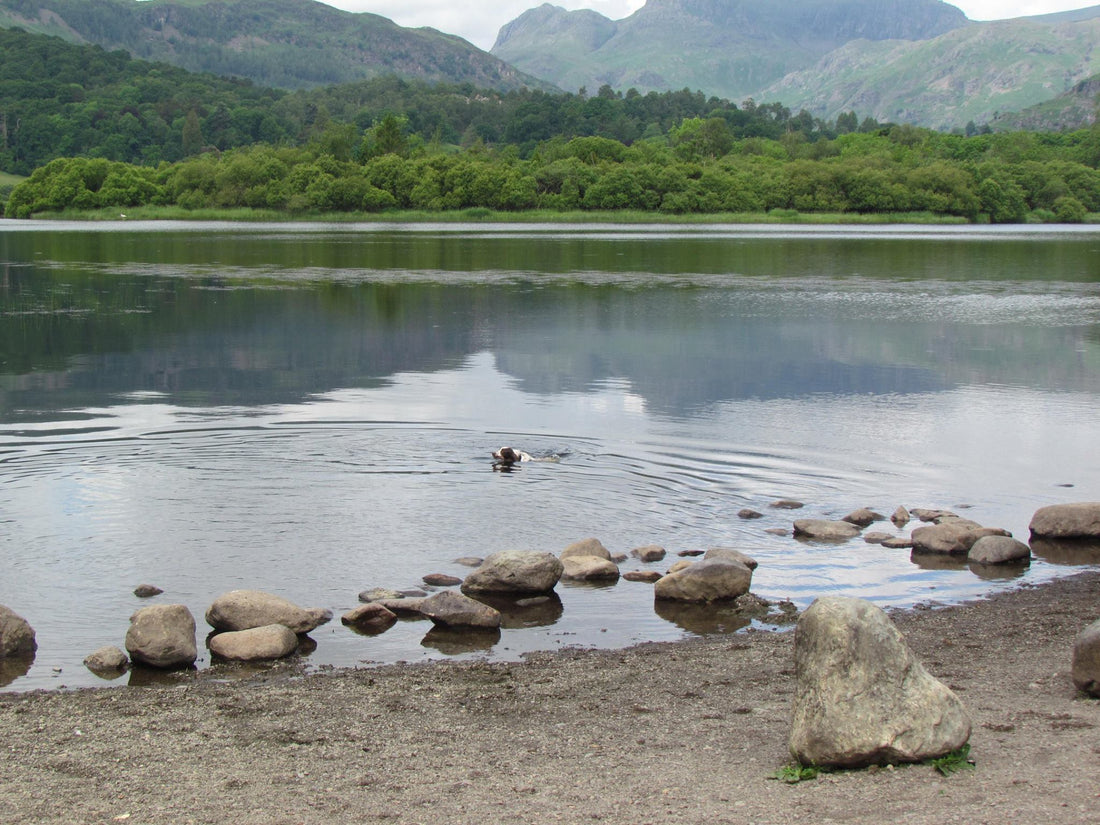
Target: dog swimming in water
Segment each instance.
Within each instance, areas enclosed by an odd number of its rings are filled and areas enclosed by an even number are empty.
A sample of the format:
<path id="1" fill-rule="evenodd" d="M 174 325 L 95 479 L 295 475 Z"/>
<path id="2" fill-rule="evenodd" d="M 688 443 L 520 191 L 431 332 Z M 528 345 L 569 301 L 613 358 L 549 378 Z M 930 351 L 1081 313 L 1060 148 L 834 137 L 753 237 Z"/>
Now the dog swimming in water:
<path id="1" fill-rule="evenodd" d="M 517 463 L 535 461 L 534 457 L 523 451 L 510 447 L 502 447 L 492 453 L 492 456 L 495 462 L 493 467 L 510 468 Z"/>
<path id="2" fill-rule="evenodd" d="M 534 455 L 512 447 L 502 447 L 492 453 L 493 462 L 493 469 L 497 471 L 511 471 L 518 463 L 537 462 L 544 462 L 555 463 L 559 462 L 565 453 L 549 453 Z"/>

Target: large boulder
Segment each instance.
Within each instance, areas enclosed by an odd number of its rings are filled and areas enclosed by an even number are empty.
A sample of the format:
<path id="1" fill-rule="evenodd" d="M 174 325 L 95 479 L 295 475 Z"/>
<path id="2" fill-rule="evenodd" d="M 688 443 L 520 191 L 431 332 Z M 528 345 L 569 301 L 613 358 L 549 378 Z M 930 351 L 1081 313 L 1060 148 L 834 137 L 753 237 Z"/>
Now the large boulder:
<path id="1" fill-rule="evenodd" d="M 563 571 L 562 562 L 551 553 L 512 550 L 498 552 L 486 558 L 480 566 L 468 575 L 461 586 L 463 593 L 497 593 L 528 594 L 545 593 L 553 590 L 560 579 Z"/>
<path id="2" fill-rule="evenodd" d="M 205 617 L 208 624 L 217 630 L 226 631 L 239 631 L 276 624 L 284 625 L 296 634 L 305 634 L 332 619 L 332 612 L 326 609 L 314 608 L 303 608 L 279 596 L 256 590 L 234 590 L 218 596 L 206 612 Z"/>
<path id="3" fill-rule="evenodd" d="M 1072 678 L 1075 685 L 1078 689 L 1092 696 L 1100 698 L 1100 619 L 1087 626 L 1080 634 L 1075 641 L 1072 660 Z"/>
<path id="4" fill-rule="evenodd" d="M 443 591 L 425 599 L 420 612 L 436 624 L 451 627 L 498 628 L 501 624 L 501 614 L 496 609 L 460 593 L 452 591 Z"/>
<path id="5" fill-rule="evenodd" d="M 37 648 L 35 632 L 26 620 L 5 606 L 0 605 L 0 658 L 34 653 Z"/>
<path id="6" fill-rule="evenodd" d="M 211 652 L 221 658 L 238 661 L 258 661 L 282 658 L 291 654 L 298 648 L 299 640 L 297 635 L 294 631 L 282 624 L 271 624 L 264 626 L 251 628 L 244 630 L 223 632 L 210 637 L 207 644 Z"/>
<path id="7" fill-rule="evenodd" d="M 793 524 L 795 536 L 821 541 L 846 541 L 859 535 L 861 531 L 859 527 L 846 521 L 835 521 L 815 519 L 798 519 Z"/>
<path id="8" fill-rule="evenodd" d="M 800 763 L 841 767 L 860 767 L 872 764 L 921 761 L 955 751 L 968 741 L 972 723 L 955 694 L 933 677 L 913 657 L 901 635 L 883 611 L 867 601 L 846 597 L 826 597 L 817 599 L 799 618 L 794 638 L 796 682 L 790 752 Z"/>
<path id="9" fill-rule="evenodd" d="M 1029 526 L 1032 538 L 1100 539 L 1100 502 L 1081 502 L 1042 507 L 1035 512 Z"/>
<path id="10" fill-rule="evenodd" d="M 732 600 L 748 592 L 751 585 L 752 571 L 743 563 L 726 559 L 712 558 L 690 564 L 659 579 L 654 586 L 655 599 L 688 602 L 706 602 Z"/>
<path id="11" fill-rule="evenodd" d="M 1030 563 L 1031 551 L 1027 545 L 1009 536 L 983 536 L 973 543 L 968 553 L 968 561 L 973 563 L 994 565 L 995 564 L 1019 564 Z"/>
<path id="12" fill-rule="evenodd" d="M 942 523 L 916 528 L 911 535 L 913 552 L 952 555 L 966 555 L 977 540 L 985 536 L 1011 536 L 1008 531 L 998 528 L 983 527 L 973 522 L 964 520 L 950 520 Z"/>
<path id="13" fill-rule="evenodd" d="M 181 604 L 167 604 L 147 607 L 137 610 L 130 618 L 131 623 L 125 638 L 125 646 L 133 661 L 160 668 L 171 668 L 192 666 L 197 659 L 196 626 L 194 618 L 186 606 Z"/>

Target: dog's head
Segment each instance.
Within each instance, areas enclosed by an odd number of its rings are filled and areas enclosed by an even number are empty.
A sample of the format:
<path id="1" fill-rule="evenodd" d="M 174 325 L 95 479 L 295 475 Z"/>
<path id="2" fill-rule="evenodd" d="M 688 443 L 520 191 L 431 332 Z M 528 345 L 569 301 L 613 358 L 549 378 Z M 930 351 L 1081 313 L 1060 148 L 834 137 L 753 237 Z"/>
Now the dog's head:
<path id="1" fill-rule="evenodd" d="M 503 447 L 495 451 L 492 455 L 495 460 L 506 463 L 514 463 L 520 461 L 521 458 L 518 452 L 514 449 L 510 447 Z"/>

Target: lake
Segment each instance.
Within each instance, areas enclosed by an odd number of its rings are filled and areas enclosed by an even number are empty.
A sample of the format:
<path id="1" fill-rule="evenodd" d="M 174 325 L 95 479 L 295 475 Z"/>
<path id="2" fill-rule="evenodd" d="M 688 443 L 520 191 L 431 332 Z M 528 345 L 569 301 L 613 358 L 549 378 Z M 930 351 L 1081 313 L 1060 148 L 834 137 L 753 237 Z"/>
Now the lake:
<path id="1" fill-rule="evenodd" d="M 846 594 L 900 607 L 957 601 L 1062 575 L 1095 561 L 1089 554 L 1038 556 L 1029 568 L 989 571 L 863 543 L 813 544 L 770 533 L 801 517 L 837 518 L 857 508 L 945 507 L 1024 539 L 1033 511 L 1046 504 L 1100 499 L 1100 230 L 1094 227 L 875 227 L 372 224 L 73 223 L 0 221 L 0 600 L 35 626 L 40 650 L 28 672 L 7 673 L 8 690 L 106 684 L 82 667 L 82 657 L 102 645 L 122 645 L 131 612 L 149 603 L 184 602 L 200 624 L 213 597 L 233 588 L 258 588 L 337 614 L 314 634 L 310 665 L 351 665 L 448 657 L 509 658 L 570 645 L 608 647 L 738 629 L 743 623 L 726 609 L 677 611 L 655 606 L 650 585 L 625 581 L 609 586 L 558 585 L 559 605 L 504 629 L 498 642 L 465 644 L 431 634 L 426 622 L 403 621 L 378 637 L 358 636 L 338 622 L 367 587 L 414 588 L 427 573 L 466 574 L 455 559 L 514 548 L 557 552 L 576 540 L 595 535 L 615 554 L 656 543 L 670 551 L 662 564 L 623 563 L 623 569 L 665 569 L 681 552 L 730 545 L 758 559 L 753 592 L 805 606 L 820 594 Z M 489 453 L 504 444 L 558 459 L 494 473 Z M 166 590 L 150 601 L 132 595 L 141 582 Z M 798 512 L 769 507 L 778 498 L 805 502 Z M 756 521 L 737 517 L 743 507 L 765 514 Z"/>

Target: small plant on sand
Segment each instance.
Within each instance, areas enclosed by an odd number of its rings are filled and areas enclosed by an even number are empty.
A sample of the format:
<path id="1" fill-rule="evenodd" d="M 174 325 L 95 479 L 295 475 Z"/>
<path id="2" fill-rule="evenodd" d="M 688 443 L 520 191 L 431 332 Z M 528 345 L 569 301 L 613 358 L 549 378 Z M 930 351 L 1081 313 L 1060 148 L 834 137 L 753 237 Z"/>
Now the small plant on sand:
<path id="1" fill-rule="evenodd" d="M 800 782 L 817 778 L 822 771 L 821 768 L 815 765 L 802 765 L 798 763 L 792 763 L 782 767 L 776 771 L 772 778 L 791 784 L 795 784 Z"/>
<path id="2" fill-rule="evenodd" d="M 929 764 L 944 776 L 949 776 L 961 770 L 974 769 L 975 762 L 969 757 L 970 747 L 968 743 L 958 749 L 950 752 L 940 757 L 928 760 L 926 764 Z"/>

